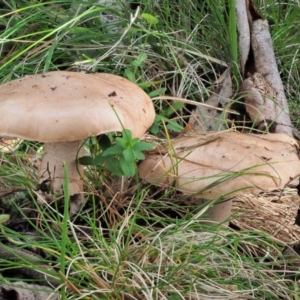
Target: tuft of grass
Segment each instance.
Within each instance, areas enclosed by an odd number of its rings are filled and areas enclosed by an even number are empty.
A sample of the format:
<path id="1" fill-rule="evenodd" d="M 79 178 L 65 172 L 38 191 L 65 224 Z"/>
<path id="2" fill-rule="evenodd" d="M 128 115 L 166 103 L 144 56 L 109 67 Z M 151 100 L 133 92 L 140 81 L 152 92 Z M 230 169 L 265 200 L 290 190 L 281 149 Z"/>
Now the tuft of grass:
<path id="1" fill-rule="evenodd" d="M 41 207 L 37 204 L 35 209 L 40 213 L 38 219 L 31 221 L 35 229 L 43 238 L 36 241 L 23 236 L 20 240 L 25 243 L 27 247 L 43 254 L 44 260 L 38 264 L 27 264 L 27 268 L 36 269 L 59 278 L 63 278 L 62 295 L 67 299 L 158 299 L 230 299 L 234 298 L 247 299 L 290 299 L 299 292 L 291 280 L 285 278 L 283 268 L 287 263 L 280 254 L 281 244 L 261 232 L 246 231 L 236 232 L 218 225 L 210 226 L 201 223 L 203 217 L 202 212 L 194 215 L 187 219 L 178 219 L 164 226 L 140 225 L 141 220 L 148 218 L 143 214 L 150 209 L 141 204 L 145 196 L 141 194 L 129 201 L 126 211 L 118 222 L 104 226 L 97 217 L 100 211 L 89 210 L 80 214 L 81 225 L 71 220 L 65 220 L 66 216 L 48 205 Z M 18 267 L 22 261 L 15 259 L 0 262 L 3 269 Z M 8 233 L 13 234 L 4 227 L 0 238 L 5 238 Z M 54 290 L 58 291 L 61 287 L 57 283 Z M 156 222 L 164 222 L 156 216 Z"/>

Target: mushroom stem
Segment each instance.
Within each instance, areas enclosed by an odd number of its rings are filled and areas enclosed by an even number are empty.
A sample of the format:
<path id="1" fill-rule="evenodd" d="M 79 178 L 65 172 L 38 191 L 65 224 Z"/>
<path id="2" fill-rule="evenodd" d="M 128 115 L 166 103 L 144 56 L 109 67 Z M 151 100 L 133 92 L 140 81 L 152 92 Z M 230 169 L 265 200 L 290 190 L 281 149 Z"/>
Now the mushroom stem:
<path id="1" fill-rule="evenodd" d="M 43 192 L 47 192 L 47 187 L 50 187 L 50 189 L 54 194 L 58 195 L 62 195 L 62 186 L 64 179 L 64 164 L 65 162 L 68 171 L 69 179 L 69 192 L 71 196 L 83 192 L 83 183 L 82 178 L 83 170 L 83 166 L 76 163 L 76 157 L 83 156 L 83 147 L 81 147 L 84 141 L 74 141 L 70 142 L 44 143 L 44 152 L 39 170 L 39 180 L 40 190 Z"/>

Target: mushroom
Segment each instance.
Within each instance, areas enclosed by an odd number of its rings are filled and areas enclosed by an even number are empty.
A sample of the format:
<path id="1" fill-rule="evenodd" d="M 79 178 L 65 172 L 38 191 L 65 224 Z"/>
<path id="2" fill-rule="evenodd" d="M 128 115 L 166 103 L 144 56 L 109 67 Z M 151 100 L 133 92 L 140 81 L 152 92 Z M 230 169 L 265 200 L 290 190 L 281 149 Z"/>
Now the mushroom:
<path id="1" fill-rule="evenodd" d="M 173 187 L 187 195 L 192 195 L 198 204 L 216 199 L 221 199 L 208 212 L 208 216 L 212 219 L 219 222 L 225 221 L 231 213 L 232 195 L 240 193 L 268 191 L 278 189 L 283 189 L 289 182 L 300 174 L 300 161 L 298 155 L 299 147 L 297 141 L 285 134 L 269 134 L 263 135 L 245 134 L 228 131 L 224 131 L 207 134 L 193 134 L 188 136 L 184 135 L 157 147 L 157 148 L 148 152 L 145 160 L 139 165 L 139 177 L 146 181 L 164 187 Z"/>
<path id="2" fill-rule="evenodd" d="M 44 142 L 44 152 L 39 170 L 39 185 L 43 188 L 47 182 L 56 195 L 61 195 L 64 175 L 63 163 L 65 163 L 68 171 L 70 195 L 82 193 L 83 189 L 82 175 L 83 167 L 76 164 L 76 157 L 82 155 L 82 145 L 85 138 L 109 132 L 121 131 L 125 128 L 131 130 L 134 137 L 141 137 L 152 123 L 155 116 L 153 103 L 146 93 L 135 84 L 119 76 L 103 73 L 85 74 L 63 71 L 55 71 L 37 75 L 29 76 L 8 82 L 0 86 L 0 109 L 1 113 L 0 136 L 15 137 L 36 141 Z"/>

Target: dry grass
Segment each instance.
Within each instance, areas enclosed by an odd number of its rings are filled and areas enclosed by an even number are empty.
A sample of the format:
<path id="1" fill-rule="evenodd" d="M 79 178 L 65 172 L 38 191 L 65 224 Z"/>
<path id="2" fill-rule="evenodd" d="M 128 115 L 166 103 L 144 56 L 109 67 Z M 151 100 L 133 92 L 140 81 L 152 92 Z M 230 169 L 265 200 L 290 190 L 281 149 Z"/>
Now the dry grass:
<path id="1" fill-rule="evenodd" d="M 246 194 L 236 196 L 233 203 L 233 210 L 235 217 L 232 221 L 232 223 L 242 230 L 256 230 L 268 233 L 277 240 L 286 243 L 292 243 L 300 241 L 300 227 L 294 223 L 296 218 L 300 203 L 300 198 L 297 194 L 297 190 L 288 188 L 283 191 L 279 191 L 272 193 L 260 194 L 262 195 Z"/>

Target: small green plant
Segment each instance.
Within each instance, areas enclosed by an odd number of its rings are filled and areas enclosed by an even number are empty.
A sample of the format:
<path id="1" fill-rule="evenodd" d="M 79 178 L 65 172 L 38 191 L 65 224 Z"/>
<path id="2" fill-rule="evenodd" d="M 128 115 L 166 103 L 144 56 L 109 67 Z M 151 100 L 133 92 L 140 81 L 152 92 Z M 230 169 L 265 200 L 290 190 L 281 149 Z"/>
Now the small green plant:
<path id="1" fill-rule="evenodd" d="M 140 77 L 143 72 L 143 68 L 148 57 L 149 56 L 145 53 L 146 49 L 146 46 L 148 42 L 148 35 L 147 35 L 145 40 L 142 44 L 141 49 L 139 54 L 136 58 L 132 60 L 128 66 L 124 71 L 124 76 L 128 79 L 133 82 L 136 82 L 138 77 Z M 148 29 L 150 32 L 152 25 L 155 29 L 155 26 L 158 22 L 158 18 L 150 14 L 145 13 L 141 13 L 141 18 L 147 22 L 148 26 L 149 26 Z M 133 32 L 137 32 L 134 29 Z"/>
<path id="2" fill-rule="evenodd" d="M 166 127 L 168 130 L 176 132 L 181 132 L 184 128 L 177 122 L 169 118 L 162 115 L 157 114 L 154 122 L 150 129 L 150 131 L 152 134 L 156 134 L 164 131 L 164 127 Z"/>
<path id="3" fill-rule="evenodd" d="M 130 68 L 126 68 L 124 72 L 125 77 L 131 81 L 134 82 L 136 81 L 136 76 L 137 68 L 142 66 L 146 59 L 147 59 L 147 55 L 145 53 L 141 53 L 137 58 L 133 60 L 130 64 L 134 68 L 133 73 Z"/>
<path id="4" fill-rule="evenodd" d="M 153 144 L 145 141 L 141 141 L 137 138 L 133 138 L 130 130 L 124 129 L 122 132 L 122 137 L 117 137 L 115 140 L 115 144 L 111 145 L 110 139 L 106 136 L 102 136 L 99 142 L 102 151 L 94 157 L 85 157 L 79 158 L 79 163 L 86 165 L 100 165 L 105 164 L 106 168 L 111 172 L 119 176 L 133 176 L 136 172 L 136 160 L 143 160 L 145 157 L 142 151 L 148 150 L 153 148 Z"/>

